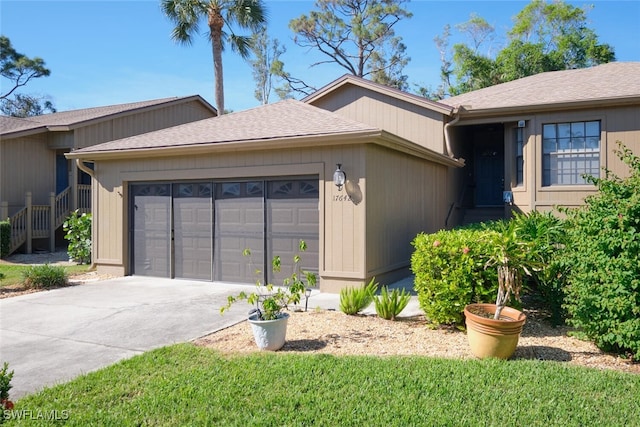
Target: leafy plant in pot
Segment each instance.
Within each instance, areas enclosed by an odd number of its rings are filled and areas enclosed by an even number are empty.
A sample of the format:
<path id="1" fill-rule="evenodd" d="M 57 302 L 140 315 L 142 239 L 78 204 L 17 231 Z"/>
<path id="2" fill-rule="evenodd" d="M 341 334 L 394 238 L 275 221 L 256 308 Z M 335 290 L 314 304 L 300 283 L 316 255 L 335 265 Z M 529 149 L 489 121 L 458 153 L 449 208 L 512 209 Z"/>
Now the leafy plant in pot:
<path id="1" fill-rule="evenodd" d="M 496 304 L 468 304 L 464 310 L 468 340 L 473 354 L 477 357 L 482 358 L 492 357 L 506 359 L 512 356 L 515 351 L 526 317 L 521 311 L 506 305 L 513 298 L 520 302 L 520 296 L 523 280 L 523 275 L 531 275 L 531 271 L 536 267 L 534 248 L 532 244 L 519 238 L 519 224 L 514 220 L 506 222 L 502 222 L 497 225 L 496 230 L 487 230 L 487 238 L 493 250 L 489 255 L 485 268 L 497 268 L 498 278 L 498 284 Z"/>
<path id="2" fill-rule="evenodd" d="M 286 339 L 286 331 L 289 314 L 283 311 L 293 304 L 299 304 L 308 287 L 316 286 L 317 277 L 314 273 L 303 270 L 300 265 L 301 261 L 300 253 L 293 256 L 293 264 L 291 274 L 283 279 L 282 287 L 271 284 L 264 284 L 261 279 L 256 279 L 256 291 L 249 293 L 243 291 L 236 295 L 227 296 L 227 305 L 220 308 L 222 314 L 236 302 L 245 300 L 256 307 L 248 312 L 248 321 L 251 326 L 257 346 L 262 350 L 276 351 L 283 347 Z M 272 271 L 276 273 L 281 271 L 281 256 L 275 256 L 272 260 Z M 305 240 L 299 240 L 299 252 L 305 252 L 307 248 Z M 251 253 L 249 249 L 245 249 L 242 255 L 251 257 Z M 260 275 L 260 270 L 256 270 L 256 275 Z"/>

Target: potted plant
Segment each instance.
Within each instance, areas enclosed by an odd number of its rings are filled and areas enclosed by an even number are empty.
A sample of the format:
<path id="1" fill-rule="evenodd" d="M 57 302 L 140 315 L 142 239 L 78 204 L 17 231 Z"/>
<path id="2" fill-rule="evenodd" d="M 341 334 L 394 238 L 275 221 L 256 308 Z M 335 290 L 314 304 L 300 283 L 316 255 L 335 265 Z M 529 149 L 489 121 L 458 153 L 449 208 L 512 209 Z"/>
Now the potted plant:
<path id="1" fill-rule="evenodd" d="M 233 303 L 244 300 L 255 306 L 249 313 L 248 321 L 251 326 L 257 346 L 262 350 L 276 351 L 283 347 L 286 337 L 286 330 L 289 314 L 283 311 L 289 308 L 289 304 L 299 304 L 307 288 L 315 286 L 317 278 L 314 273 L 302 270 L 300 266 L 301 258 L 297 253 L 293 258 L 292 274 L 283 279 L 282 286 L 277 287 L 272 284 L 264 284 L 260 278 L 256 280 L 256 291 L 249 293 L 241 292 L 237 295 L 228 296 L 227 304 L 220 309 L 221 313 L 230 308 Z M 272 263 L 272 272 L 281 272 L 281 256 L 274 256 Z M 299 245 L 300 252 L 304 252 L 307 247 L 305 240 L 300 240 Z M 242 255 L 251 257 L 251 253 L 249 249 L 245 249 Z M 259 275 L 261 271 L 257 270 L 255 274 Z"/>
<path id="2" fill-rule="evenodd" d="M 526 317 L 520 310 L 505 306 L 513 298 L 520 302 L 520 292 L 522 288 L 523 275 L 530 275 L 536 263 L 533 245 L 529 242 L 521 239 L 518 234 L 520 229 L 517 221 L 512 220 L 508 222 L 501 222 L 497 230 L 487 232 L 487 239 L 494 250 L 489 254 L 485 268 L 497 268 L 498 278 L 498 290 L 495 304 L 468 304 L 464 310 L 468 340 L 473 354 L 477 357 L 482 358 L 492 357 L 504 359 L 508 359 L 515 351 Z"/>

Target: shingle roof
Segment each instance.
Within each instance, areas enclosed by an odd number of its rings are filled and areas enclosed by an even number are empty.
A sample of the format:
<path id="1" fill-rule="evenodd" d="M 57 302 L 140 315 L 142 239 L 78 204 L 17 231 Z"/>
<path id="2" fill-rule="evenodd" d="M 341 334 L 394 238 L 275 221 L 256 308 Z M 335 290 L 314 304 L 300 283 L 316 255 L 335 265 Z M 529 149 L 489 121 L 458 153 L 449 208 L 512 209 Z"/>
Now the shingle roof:
<path id="1" fill-rule="evenodd" d="M 251 109 L 202 120 L 88 147 L 72 152 L 75 154 L 175 147 L 225 143 L 230 142 L 262 141 L 301 137 L 324 136 L 368 132 L 379 132 L 379 129 L 348 119 L 296 100 L 285 100 L 273 104 L 265 105 Z"/>
<path id="2" fill-rule="evenodd" d="M 441 103 L 456 107 L 465 106 L 466 110 L 473 111 L 491 109 L 543 106 L 550 106 L 554 104 L 561 104 L 623 99 L 640 97 L 640 62 L 614 62 L 588 68 L 543 73 L 467 93 L 439 101 Z"/>
<path id="3" fill-rule="evenodd" d="M 167 103 L 194 98 L 198 96 L 189 96 L 187 97 L 174 97 L 114 105 L 66 111 L 24 118 L 16 118 L 4 116 L 0 116 L 0 134 L 6 134 L 21 131 L 50 128 L 58 126 L 74 126 L 92 120 L 104 118 L 122 113 L 132 112 L 136 110 L 157 106 Z"/>
<path id="4" fill-rule="evenodd" d="M 34 129 L 41 128 L 45 128 L 45 125 L 37 121 L 32 119 L 20 118 L 5 116 L 0 116 L 0 134 L 2 134 L 24 130 Z"/>

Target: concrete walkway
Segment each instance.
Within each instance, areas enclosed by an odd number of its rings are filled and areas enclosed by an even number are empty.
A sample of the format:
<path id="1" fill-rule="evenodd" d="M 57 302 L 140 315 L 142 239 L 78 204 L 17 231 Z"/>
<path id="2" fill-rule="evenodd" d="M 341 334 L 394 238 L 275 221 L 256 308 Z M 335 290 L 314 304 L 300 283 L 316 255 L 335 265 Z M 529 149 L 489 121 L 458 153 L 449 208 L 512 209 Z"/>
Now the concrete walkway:
<path id="1" fill-rule="evenodd" d="M 246 303 L 236 304 L 222 316 L 218 309 L 226 303 L 226 297 L 241 290 L 252 291 L 254 286 L 139 277 L 124 277 L 4 299 L 0 300 L 0 363 L 7 362 L 15 373 L 12 381 L 11 398 L 15 400 L 25 395 L 71 379 L 157 347 L 189 341 L 245 320 L 249 307 Z M 309 310 L 319 307 L 325 309 L 338 309 L 340 296 L 313 291 L 308 303 Z M 416 296 L 402 314 L 409 316 L 420 313 Z M 372 305 L 366 312 L 375 312 Z M 405 286 L 411 283 L 401 283 L 395 285 Z"/>

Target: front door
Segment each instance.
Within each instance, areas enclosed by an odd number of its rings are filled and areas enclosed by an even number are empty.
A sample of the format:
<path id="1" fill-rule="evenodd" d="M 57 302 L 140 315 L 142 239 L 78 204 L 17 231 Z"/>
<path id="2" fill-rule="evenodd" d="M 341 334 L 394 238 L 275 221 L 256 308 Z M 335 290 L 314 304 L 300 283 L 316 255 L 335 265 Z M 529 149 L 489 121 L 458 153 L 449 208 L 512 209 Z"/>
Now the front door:
<path id="1" fill-rule="evenodd" d="M 504 174 L 504 138 L 502 126 L 497 126 L 484 128 L 474 134 L 474 152 L 476 185 L 475 190 L 475 206 L 503 206 Z"/>

